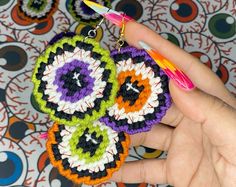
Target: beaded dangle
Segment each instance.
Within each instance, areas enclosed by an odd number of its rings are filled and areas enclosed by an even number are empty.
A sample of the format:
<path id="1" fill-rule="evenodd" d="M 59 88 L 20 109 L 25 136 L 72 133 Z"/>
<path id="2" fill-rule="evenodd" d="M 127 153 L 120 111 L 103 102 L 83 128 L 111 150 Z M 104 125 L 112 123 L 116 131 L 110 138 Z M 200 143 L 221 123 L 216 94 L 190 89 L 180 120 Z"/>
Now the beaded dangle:
<path id="1" fill-rule="evenodd" d="M 120 34 L 120 36 L 117 42 L 118 49 L 112 51 L 111 55 L 114 60 L 116 65 L 119 88 L 114 105 L 108 108 L 104 117 L 99 120 L 111 127 L 116 131 L 123 131 L 129 134 L 133 134 L 151 130 L 152 126 L 159 123 L 171 104 L 170 94 L 168 88 L 168 78 L 154 61 L 145 51 L 130 46 L 121 48 L 124 44 L 124 35 L 125 25 L 123 20 L 123 25 Z"/>
<path id="2" fill-rule="evenodd" d="M 35 86 L 33 92 L 40 106 L 41 110 L 49 114 L 51 118 L 59 123 L 72 126 L 78 124 L 86 124 L 99 118 L 105 114 L 106 108 L 113 105 L 117 91 L 118 85 L 116 77 L 116 68 L 108 50 L 103 49 L 93 38 L 96 34 L 96 31 L 102 22 L 101 21 L 97 27 L 89 32 L 87 37 L 78 36 L 73 33 L 62 33 L 53 38 L 50 42 L 44 53 L 38 57 L 32 79 Z"/>

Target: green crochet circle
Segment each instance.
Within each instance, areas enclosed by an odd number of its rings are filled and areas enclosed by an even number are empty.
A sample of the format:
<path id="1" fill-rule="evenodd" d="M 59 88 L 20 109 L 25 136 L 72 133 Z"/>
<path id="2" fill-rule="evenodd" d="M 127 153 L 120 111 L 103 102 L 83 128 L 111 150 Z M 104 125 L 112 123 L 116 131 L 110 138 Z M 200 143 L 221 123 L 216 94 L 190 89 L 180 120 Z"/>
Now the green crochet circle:
<path id="1" fill-rule="evenodd" d="M 94 126 L 94 125 L 90 123 L 90 124 L 78 126 L 77 130 L 73 133 L 71 138 L 69 142 L 71 150 L 72 156 L 78 155 L 79 159 L 84 159 L 87 164 L 89 163 L 93 163 L 94 162 L 99 161 L 105 152 L 107 147 L 109 144 L 109 138 L 107 134 L 107 130 L 106 129 L 100 130 L 102 129 L 98 126 Z M 89 135 L 90 135 L 95 132 L 96 133 L 96 137 L 102 136 L 102 141 L 99 145 L 99 146 L 96 150 L 94 155 L 92 156 L 91 157 L 89 150 L 88 152 L 84 152 L 82 148 L 77 148 L 77 144 L 79 143 L 80 136 L 81 137 L 86 129 L 88 129 Z"/>
<path id="2" fill-rule="evenodd" d="M 92 39 L 86 38 L 86 39 L 82 36 L 73 36 L 75 37 L 61 39 L 52 45 L 48 46 L 44 53 L 38 57 L 32 77 L 32 81 L 34 85 L 33 93 L 36 99 L 39 104 L 40 109 L 44 112 L 49 114 L 51 119 L 56 121 L 59 123 L 72 126 L 78 124 L 87 124 L 92 121 L 96 120 L 105 114 L 106 109 L 114 104 L 115 99 L 118 88 L 118 84 L 116 76 L 116 67 L 113 60 L 111 59 L 109 51 L 104 49 L 100 47 L 99 43 Z M 79 46 L 77 46 L 77 42 L 83 43 L 92 46 L 91 52 L 99 54 L 101 56 L 99 60 L 105 63 L 104 69 L 110 72 L 108 80 L 105 82 L 112 85 L 109 97 L 107 99 L 100 102 L 100 109 L 91 109 L 90 113 L 85 113 L 83 118 L 76 116 L 75 113 L 69 115 L 65 114 L 66 116 L 62 117 L 58 115 L 60 111 L 53 109 L 49 107 L 49 101 L 45 98 L 45 94 L 42 90 L 42 79 L 41 81 L 43 75 L 42 71 L 42 67 L 49 65 L 49 60 L 51 53 L 56 54 L 58 49 L 62 50 L 65 45 L 70 46 L 75 48 Z"/>

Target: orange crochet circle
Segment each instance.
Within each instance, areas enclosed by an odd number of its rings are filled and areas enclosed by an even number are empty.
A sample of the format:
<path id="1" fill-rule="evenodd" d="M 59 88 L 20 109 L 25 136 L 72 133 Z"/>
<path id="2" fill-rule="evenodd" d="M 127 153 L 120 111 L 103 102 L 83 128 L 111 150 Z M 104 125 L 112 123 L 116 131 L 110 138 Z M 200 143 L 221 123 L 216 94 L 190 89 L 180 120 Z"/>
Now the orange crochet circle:
<path id="1" fill-rule="evenodd" d="M 64 176 L 70 180 L 76 183 L 84 183 L 88 185 L 95 185 L 103 182 L 109 180 L 114 172 L 118 170 L 125 160 L 125 159 L 128 154 L 128 152 L 130 141 L 129 135 L 124 133 L 125 137 L 125 141 L 121 141 L 121 144 L 123 149 L 123 153 L 119 153 L 119 159 L 114 163 L 116 163 L 116 167 L 107 169 L 107 175 L 95 180 L 91 179 L 91 176 L 87 176 L 81 177 L 77 175 L 79 174 L 73 174 L 71 170 L 72 169 L 65 169 L 63 166 L 62 159 L 60 160 L 56 160 L 54 154 L 52 146 L 54 145 L 58 145 L 55 135 L 56 132 L 59 132 L 59 124 L 55 123 L 54 123 L 52 127 L 49 129 L 48 134 L 48 140 L 46 144 L 46 149 L 48 153 L 50 161 L 54 167 L 58 168 L 60 174 Z M 69 127 L 72 128 L 74 127 Z"/>
<path id="2" fill-rule="evenodd" d="M 130 71 L 122 71 L 118 76 L 118 82 L 120 87 L 125 81 L 126 77 L 131 77 L 131 82 L 135 82 L 136 81 L 138 82 L 138 86 L 144 86 L 144 89 L 140 94 L 138 99 L 131 107 L 129 101 L 123 101 L 123 100 L 122 96 L 117 97 L 116 100 L 117 105 L 118 103 L 118 108 L 120 109 L 124 108 L 126 113 L 131 112 L 139 111 L 144 105 L 149 97 L 151 93 L 151 87 L 149 83 L 149 78 L 143 79 L 141 74 L 137 75 L 139 76 L 136 75 L 134 70 Z"/>

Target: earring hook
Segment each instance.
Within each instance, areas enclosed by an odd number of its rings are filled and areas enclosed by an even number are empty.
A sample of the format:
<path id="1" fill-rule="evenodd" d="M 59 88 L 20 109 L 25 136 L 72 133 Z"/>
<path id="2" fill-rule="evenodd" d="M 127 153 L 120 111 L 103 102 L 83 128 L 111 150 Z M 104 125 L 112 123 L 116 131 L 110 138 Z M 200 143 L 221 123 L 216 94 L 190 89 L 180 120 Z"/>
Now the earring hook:
<path id="1" fill-rule="evenodd" d="M 116 44 L 118 47 L 118 51 L 119 53 L 121 48 L 124 44 L 124 38 L 125 24 L 125 19 L 123 13 L 122 16 L 122 26 L 120 32 L 119 38 L 116 43 Z"/>

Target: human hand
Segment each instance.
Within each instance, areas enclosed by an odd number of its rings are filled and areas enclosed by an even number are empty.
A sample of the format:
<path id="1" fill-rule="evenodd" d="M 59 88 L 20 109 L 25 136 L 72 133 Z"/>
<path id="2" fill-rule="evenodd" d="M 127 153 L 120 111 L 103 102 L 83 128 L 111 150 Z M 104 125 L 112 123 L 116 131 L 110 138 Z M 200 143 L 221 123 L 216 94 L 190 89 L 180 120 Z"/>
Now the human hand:
<path id="1" fill-rule="evenodd" d="M 114 174 L 111 180 L 120 182 L 131 183 L 139 183 L 144 182 L 154 184 L 168 183 L 176 187 L 195 186 L 199 187 L 222 186 L 236 186 L 236 100 L 224 86 L 220 79 L 208 68 L 192 56 L 168 41 L 162 38 L 154 32 L 142 25 L 132 22 L 126 24 L 125 36 L 128 43 L 139 48 L 138 42 L 143 41 L 155 49 L 161 54 L 174 63 L 188 75 L 197 88 L 191 91 L 187 92 L 180 89 L 170 80 L 170 92 L 174 102 L 163 119 L 161 124 L 154 126 L 151 131 L 134 135 L 131 136 L 131 146 L 143 145 L 152 148 L 168 151 L 167 159 L 159 160 L 153 159 L 143 160 L 126 163 L 122 166 L 120 170 Z"/>

